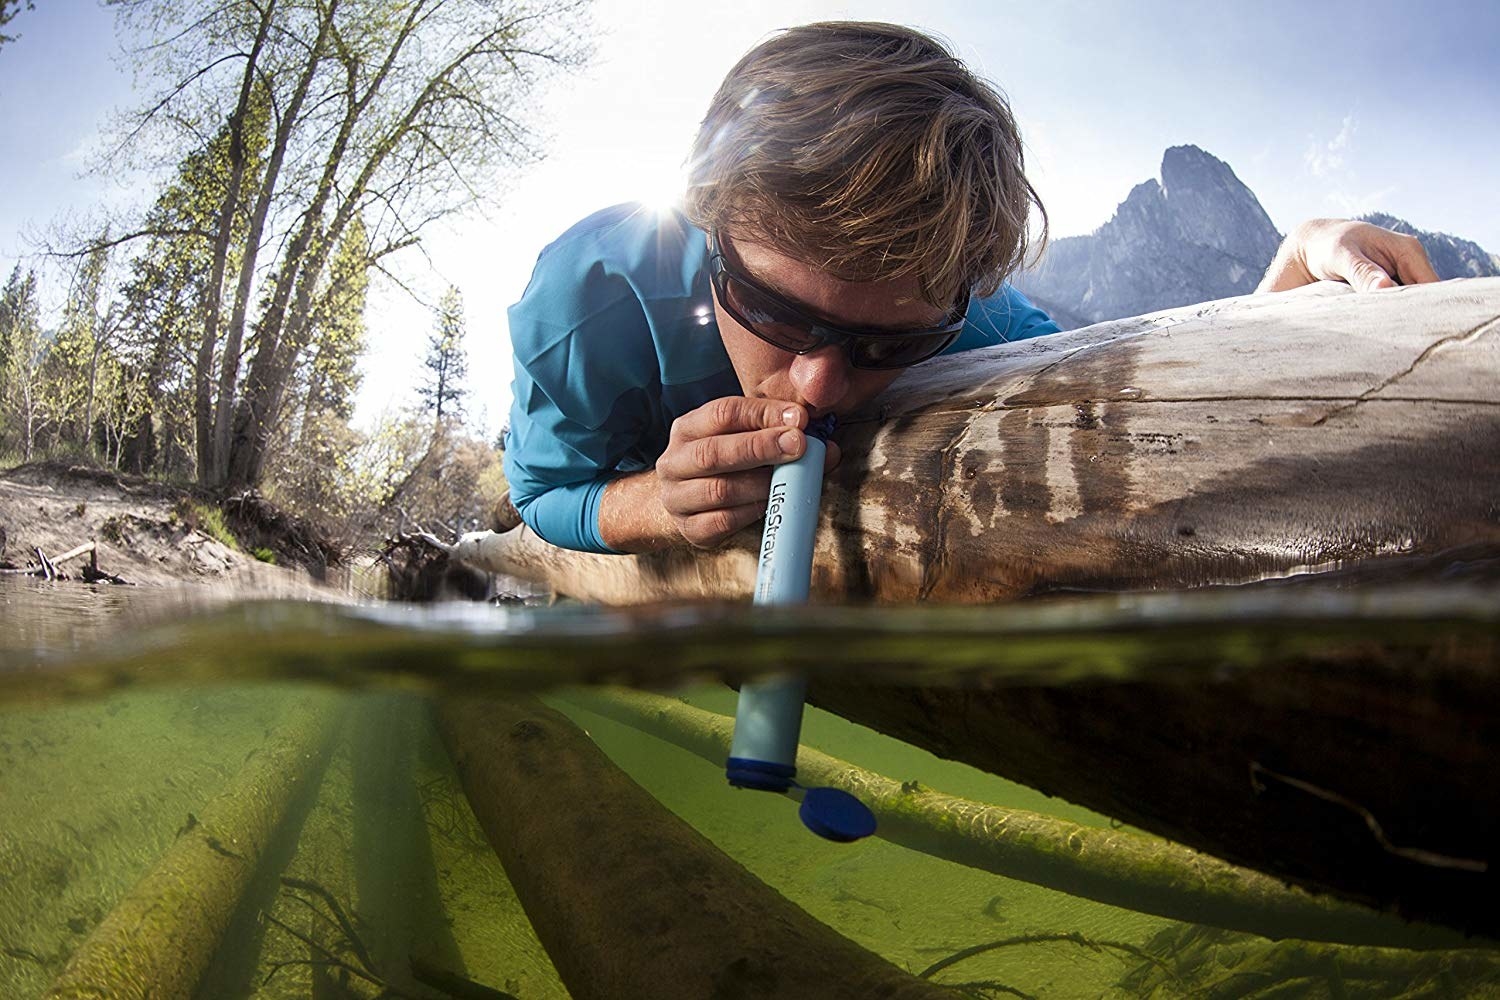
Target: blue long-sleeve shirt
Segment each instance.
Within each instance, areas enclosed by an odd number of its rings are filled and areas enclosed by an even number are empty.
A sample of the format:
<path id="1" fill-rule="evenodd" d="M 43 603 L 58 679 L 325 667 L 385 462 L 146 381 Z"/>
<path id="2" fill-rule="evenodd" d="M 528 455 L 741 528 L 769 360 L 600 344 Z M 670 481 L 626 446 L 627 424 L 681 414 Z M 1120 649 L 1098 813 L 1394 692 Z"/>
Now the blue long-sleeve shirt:
<path id="1" fill-rule="evenodd" d="M 560 546 L 594 552 L 612 552 L 599 535 L 599 503 L 605 486 L 622 472 L 651 468 L 665 449 L 673 420 L 713 399 L 743 392 L 720 339 L 714 315 L 705 234 L 674 212 L 658 212 L 631 203 L 603 210 L 581 221 L 542 251 L 525 294 L 508 312 L 515 366 L 514 393 L 504 464 L 513 502 L 525 522 L 545 540 Z M 1057 332 L 1058 326 L 1016 290 L 1004 285 L 994 296 L 972 301 L 962 334 L 945 354 Z"/>

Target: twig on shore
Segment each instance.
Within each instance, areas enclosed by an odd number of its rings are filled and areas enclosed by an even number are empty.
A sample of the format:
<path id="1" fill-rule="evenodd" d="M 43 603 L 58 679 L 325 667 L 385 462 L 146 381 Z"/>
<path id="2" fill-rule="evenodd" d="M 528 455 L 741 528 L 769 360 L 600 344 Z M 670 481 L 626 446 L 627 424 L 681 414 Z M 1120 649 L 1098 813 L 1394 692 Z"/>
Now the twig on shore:
<path id="1" fill-rule="evenodd" d="M 88 583 L 106 582 L 117 585 L 133 585 L 117 575 L 105 573 L 99 570 L 97 559 L 97 543 L 91 540 L 70 550 L 55 558 L 49 558 L 40 547 L 32 547 L 38 564 L 22 568 L 6 567 L 0 569 L 0 575 L 15 576 L 37 576 L 49 581 L 69 580 L 70 576 L 59 568 L 61 564 L 85 554 L 91 555 L 89 565 L 81 570 L 79 576 L 82 581 Z"/>

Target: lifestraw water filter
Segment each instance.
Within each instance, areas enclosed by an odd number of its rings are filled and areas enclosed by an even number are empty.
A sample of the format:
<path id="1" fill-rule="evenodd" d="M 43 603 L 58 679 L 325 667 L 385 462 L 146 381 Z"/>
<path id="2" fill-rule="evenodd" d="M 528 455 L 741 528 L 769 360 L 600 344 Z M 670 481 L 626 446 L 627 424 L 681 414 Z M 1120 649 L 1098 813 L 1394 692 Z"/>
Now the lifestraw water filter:
<path id="1" fill-rule="evenodd" d="M 870 810 L 849 793 L 833 788 L 803 789 L 794 781 L 806 686 L 802 676 L 784 675 L 741 684 L 734 731 L 726 772 L 731 786 L 783 793 L 796 788 L 803 792 L 800 819 L 815 833 L 830 840 L 848 842 L 874 833 L 875 819 Z M 802 604 L 808 599 L 827 440 L 835 420 L 830 415 L 808 425 L 806 453 L 799 459 L 776 468 L 771 482 L 757 572 L 755 605 Z"/>

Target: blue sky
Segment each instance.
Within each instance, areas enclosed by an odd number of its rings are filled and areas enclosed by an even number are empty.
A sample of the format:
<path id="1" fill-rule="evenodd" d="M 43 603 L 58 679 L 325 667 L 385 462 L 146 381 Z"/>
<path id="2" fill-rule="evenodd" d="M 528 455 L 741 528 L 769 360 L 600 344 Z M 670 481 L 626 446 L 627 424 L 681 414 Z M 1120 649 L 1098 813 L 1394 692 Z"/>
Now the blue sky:
<path id="1" fill-rule="evenodd" d="M 897 20 L 937 32 L 1010 95 L 1029 148 L 1029 166 L 1059 236 L 1089 231 L 1105 221 L 1133 185 L 1156 174 L 1165 147 L 1190 142 L 1229 162 L 1284 231 L 1305 218 L 1386 210 L 1423 228 L 1453 232 L 1500 254 L 1500 72 L 1500 2 L 1315 4 L 952 0 L 871 0 L 857 5 L 826 0 L 597 0 L 598 55 L 590 68 L 553 88 L 545 100 L 549 158 L 523 174 L 495 178 L 496 207 L 430 233 L 429 260 L 413 255 L 402 276 L 433 302 L 451 280 L 466 293 L 475 405 L 495 427 L 504 417 L 510 374 L 503 312 L 523 289 L 537 250 L 576 219 L 608 203 L 669 193 L 696 123 L 721 75 L 746 48 L 775 27 L 827 17 Z M 112 15 L 87 0 L 42 0 L 10 25 L 22 38 L 0 49 L 0 267 L 6 274 L 28 247 L 19 234 L 107 199 L 126 202 L 151 190 L 141 177 L 77 177 L 111 109 L 133 103 L 131 74 L 116 65 Z M 389 401 L 407 398 L 413 366 L 431 322 L 426 310 L 393 288 L 377 287 L 360 414 L 366 420 Z"/>

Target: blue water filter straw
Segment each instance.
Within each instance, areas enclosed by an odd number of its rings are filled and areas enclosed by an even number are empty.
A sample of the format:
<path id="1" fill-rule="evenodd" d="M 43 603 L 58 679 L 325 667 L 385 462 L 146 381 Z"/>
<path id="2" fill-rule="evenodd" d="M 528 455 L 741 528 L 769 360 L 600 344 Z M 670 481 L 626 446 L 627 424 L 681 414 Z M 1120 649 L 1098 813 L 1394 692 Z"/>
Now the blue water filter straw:
<path id="1" fill-rule="evenodd" d="M 873 834 L 877 822 L 868 808 L 851 794 L 835 788 L 803 788 L 795 782 L 795 765 L 805 699 L 806 681 L 798 675 L 781 675 L 740 685 L 734 732 L 726 772 L 731 786 L 782 793 L 798 791 L 803 795 L 799 815 L 807 828 L 827 839 L 846 843 Z M 802 604 L 808 600 L 827 440 L 835 421 L 831 415 L 809 423 L 806 452 L 799 459 L 776 468 L 771 483 L 758 565 L 754 601 L 756 605 Z"/>

